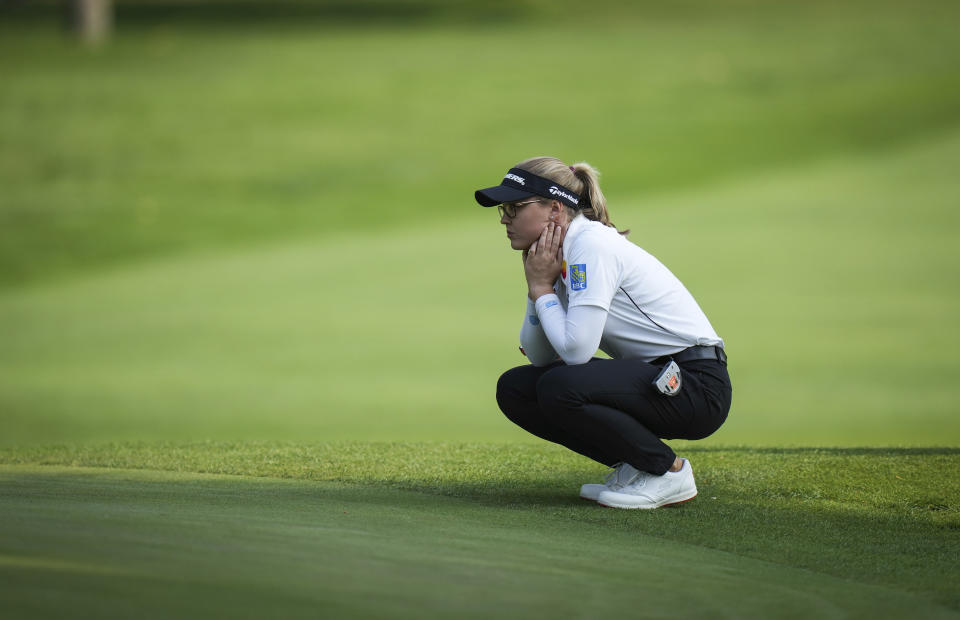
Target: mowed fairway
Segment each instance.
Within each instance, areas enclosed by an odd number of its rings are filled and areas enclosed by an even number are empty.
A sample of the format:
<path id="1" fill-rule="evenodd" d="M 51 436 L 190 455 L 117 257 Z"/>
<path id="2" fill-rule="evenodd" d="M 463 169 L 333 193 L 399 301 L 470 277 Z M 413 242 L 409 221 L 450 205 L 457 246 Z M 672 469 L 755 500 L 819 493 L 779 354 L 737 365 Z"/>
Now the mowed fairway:
<path id="1" fill-rule="evenodd" d="M 506 22 L 474 19 L 488 9 L 465 2 L 444 18 L 364 21 L 363 16 L 268 22 L 146 18 L 127 4 L 114 41 L 100 50 L 80 50 L 64 40 L 47 14 L 0 24 L 0 618 L 127 617 L 960 618 L 960 328 L 960 249 L 960 84 L 955 3 L 924 1 L 911 8 L 880 2 L 599 4 L 592 15 L 521 3 Z M 727 425 L 705 441 L 672 443 L 694 466 L 700 495 L 682 506 L 649 512 L 604 509 L 576 497 L 580 483 L 601 481 L 605 468 L 518 431 L 498 412 L 492 393 L 500 372 L 525 360 L 516 349 L 525 292 L 520 265 L 492 211 L 474 206 L 471 193 L 523 157 L 548 153 L 600 167 L 614 222 L 669 266 L 690 288 L 727 344 L 735 399 Z"/>
<path id="2" fill-rule="evenodd" d="M 492 394 L 500 371 L 525 361 L 516 348 L 525 294 L 518 255 L 510 251 L 494 212 L 477 207 L 456 224 L 428 224 L 236 251 L 156 259 L 62 282 L 0 292 L 0 397 L 6 428 L 0 443 L 142 439 L 212 439 L 527 440 L 498 413 Z M 729 422 L 707 442 L 770 445 L 958 445 L 958 338 L 960 262 L 954 238 L 958 225 L 960 134 L 953 133 L 892 153 L 830 161 L 792 172 L 644 201 L 623 201 L 615 206 L 616 221 L 635 230 L 631 237 L 663 259 L 691 288 L 728 345 L 735 403 Z"/>
<path id="3" fill-rule="evenodd" d="M 604 509 L 575 497 L 580 480 L 598 476 L 599 469 L 558 449 L 470 444 L 248 444 L 121 446 L 81 450 L 37 450 L 25 458 L 47 466 L 0 466 L 0 566 L 7 608 L 22 617 L 58 617 L 66 607 L 103 617 L 152 616 L 421 617 L 425 615 L 531 617 L 622 615 L 629 617 L 958 617 L 955 559 L 960 548 L 957 480 L 933 479 L 926 471 L 957 469 L 960 453 L 955 450 L 689 450 L 700 467 L 700 498 L 682 507 L 649 513 Z M 301 480 L 125 470 L 139 460 L 150 468 L 293 476 Z"/>

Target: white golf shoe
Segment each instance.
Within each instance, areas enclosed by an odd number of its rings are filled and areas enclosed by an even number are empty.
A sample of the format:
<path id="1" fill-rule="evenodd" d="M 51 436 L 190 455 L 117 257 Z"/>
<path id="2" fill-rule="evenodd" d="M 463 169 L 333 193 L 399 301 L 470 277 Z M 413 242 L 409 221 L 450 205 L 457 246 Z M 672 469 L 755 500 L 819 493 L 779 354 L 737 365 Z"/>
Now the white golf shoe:
<path id="1" fill-rule="evenodd" d="M 597 499 L 598 503 L 604 506 L 628 509 L 651 509 L 687 501 L 698 495 L 691 466 L 687 459 L 683 459 L 682 468 L 676 472 L 668 472 L 661 476 L 656 476 L 643 471 L 629 483 L 617 489 L 602 490 Z"/>
<path id="2" fill-rule="evenodd" d="M 618 463 L 613 468 L 606 476 L 602 484 L 595 483 L 582 485 L 580 491 L 580 497 L 589 500 L 596 501 L 603 491 L 612 490 L 618 490 L 633 481 L 636 476 L 641 475 L 649 475 L 644 472 L 640 472 L 627 463 Z"/>

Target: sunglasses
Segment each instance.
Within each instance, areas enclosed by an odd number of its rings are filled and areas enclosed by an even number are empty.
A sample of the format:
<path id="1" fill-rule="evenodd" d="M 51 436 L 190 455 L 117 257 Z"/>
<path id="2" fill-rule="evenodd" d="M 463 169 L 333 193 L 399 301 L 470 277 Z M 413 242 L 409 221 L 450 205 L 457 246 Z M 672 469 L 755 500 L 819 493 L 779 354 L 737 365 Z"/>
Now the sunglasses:
<path id="1" fill-rule="evenodd" d="M 516 217 L 518 209 L 523 206 L 534 203 L 538 203 L 542 201 L 538 199 L 534 200 L 531 200 L 524 202 L 510 204 L 508 203 L 497 205 L 498 211 L 502 219 L 505 215 L 508 219 L 512 219 Z"/>

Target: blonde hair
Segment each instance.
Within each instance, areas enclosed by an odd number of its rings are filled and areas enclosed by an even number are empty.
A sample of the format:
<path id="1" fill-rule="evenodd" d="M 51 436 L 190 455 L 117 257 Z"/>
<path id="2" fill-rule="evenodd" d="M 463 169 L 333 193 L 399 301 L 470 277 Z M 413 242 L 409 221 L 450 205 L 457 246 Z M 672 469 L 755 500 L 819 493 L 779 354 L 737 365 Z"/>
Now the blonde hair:
<path id="1" fill-rule="evenodd" d="M 585 162 L 580 162 L 569 166 L 557 158 L 544 156 L 531 158 L 518 163 L 515 167 L 558 183 L 578 194 L 580 198 L 580 207 L 579 211 L 566 206 L 572 217 L 581 212 L 588 219 L 600 222 L 607 226 L 616 228 L 610 220 L 605 198 L 599 187 L 599 172 L 589 164 Z M 617 231 L 624 235 L 629 234 L 629 230 Z"/>

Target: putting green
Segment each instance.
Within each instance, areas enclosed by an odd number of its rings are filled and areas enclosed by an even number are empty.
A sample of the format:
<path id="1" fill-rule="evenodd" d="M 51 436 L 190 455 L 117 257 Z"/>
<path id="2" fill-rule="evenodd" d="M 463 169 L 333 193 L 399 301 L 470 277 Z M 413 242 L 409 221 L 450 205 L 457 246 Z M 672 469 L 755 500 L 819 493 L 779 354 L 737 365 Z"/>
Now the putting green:
<path id="1" fill-rule="evenodd" d="M 503 506 L 466 499 L 361 485 L 142 471 L 47 467 L 1 466 L 0 471 L 0 565 L 7 617 L 62 617 L 64 609 L 98 617 L 220 616 L 225 617 L 418 617 L 441 614 L 462 617 L 595 617 L 607 615 L 638 617 L 891 617 L 956 618 L 957 614 L 913 595 L 610 527 L 588 518 L 598 507 L 585 505 L 575 521 L 557 514 L 580 500 L 567 494 L 537 493 L 526 504 Z M 631 513 L 642 522 L 646 513 Z"/>

